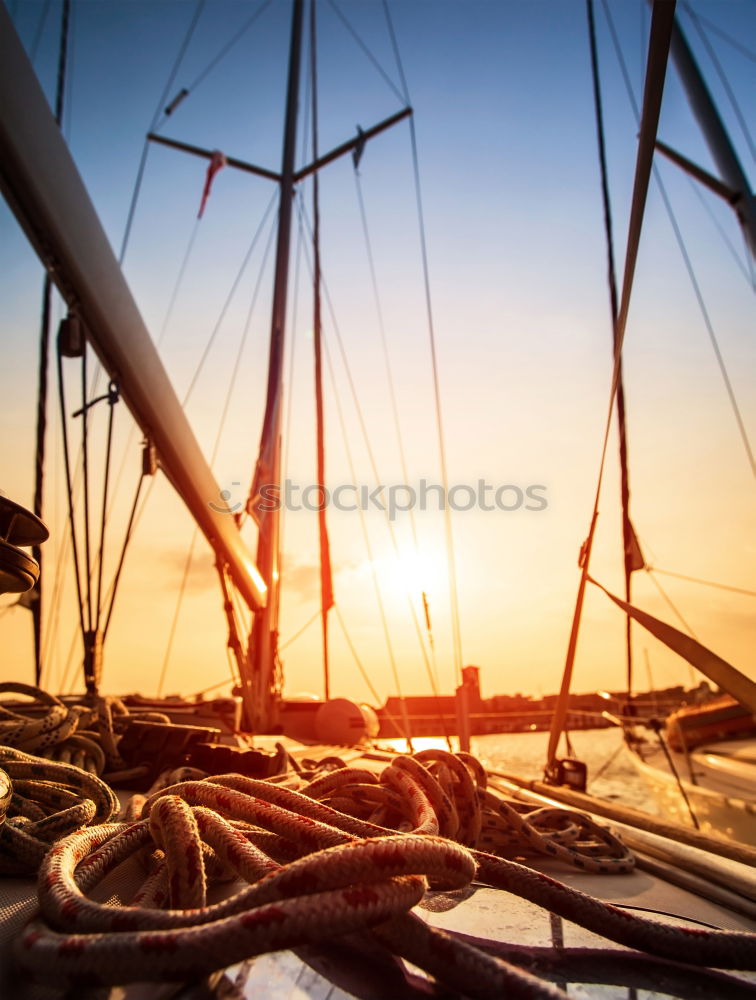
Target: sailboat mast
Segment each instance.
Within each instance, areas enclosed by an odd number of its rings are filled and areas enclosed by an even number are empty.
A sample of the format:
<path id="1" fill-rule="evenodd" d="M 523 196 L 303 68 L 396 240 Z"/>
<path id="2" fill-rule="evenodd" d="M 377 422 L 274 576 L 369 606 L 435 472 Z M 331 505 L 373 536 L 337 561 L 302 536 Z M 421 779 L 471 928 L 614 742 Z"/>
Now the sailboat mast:
<path id="1" fill-rule="evenodd" d="M 752 255 L 756 258 L 756 202 L 747 178 L 709 91 L 704 81 L 677 19 L 672 32 L 670 51 L 692 109 L 723 180 L 730 190 L 732 203 Z"/>
<path id="2" fill-rule="evenodd" d="M 296 136 L 303 24 L 303 0 L 293 0 L 284 141 L 280 180 L 279 211 L 266 405 L 256 475 L 256 495 L 265 486 L 281 489 L 281 419 L 282 413 L 284 341 L 288 287 L 291 226 L 295 179 Z M 250 668 L 241 680 L 246 726 L 253 732 L 265 731 L 275 724 L 279 683 L 277 676 L 278 623 L 280 600 L 280 502 L 274 508 L 261 512 L 257 554 L 257 566 L 268 588 L 268 599 L 265 607 L 255 613 L 250 640 Z"/>
<path id="3" fill-rule="evenodd" d="M 332 574 L 326 516 L 325 491 L 325 439 L 322 350 L 320 225 L 319 175 L 316 170 L 313 174 L 312 202 L 313 218 L 313 333 L 315 389 L 317 483 L 319 490 L 318 528 L 320 564 L 322 642 L 324 681 L 323 689 L 326 702 L 330 697 L 330 675 L 328 629 L 328 612 L 334 604 Z M 310 8 L 310 67 L 312 134 L 312 161 L 317 162 L 319 154 L 318 140 L 317 32 L 316 7 L 314 1 Z"/>

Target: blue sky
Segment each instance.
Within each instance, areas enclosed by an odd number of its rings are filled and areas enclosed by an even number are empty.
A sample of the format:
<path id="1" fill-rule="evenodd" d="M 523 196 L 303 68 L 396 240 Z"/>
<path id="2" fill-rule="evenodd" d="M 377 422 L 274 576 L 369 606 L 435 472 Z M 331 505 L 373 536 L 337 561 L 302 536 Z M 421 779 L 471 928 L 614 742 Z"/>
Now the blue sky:
<path id="1" fill-rule="evenodd" d="M 412 0 L 390 5 L 415 115 L 451 482 L 544 483 L 550 503 L 543 513 L 460 513 L 455 519 L 464 660 L 481 664 L 485 691 L 554 691 L 559 681 L 577 579 L 576 556 L 588 524 L 610 374 L 608 303 L 584 5 L 578 0 L 532 3 Z M 626 362 L 635 525 L 657 566 L 753 589 L 754 487 L 702 322 L 657 192 L 652 190 L 628 332 Z M 74 4 L 71 85 L 63 129 L 114 247 L 120 245 L 145 132 L 195 4 L 86 1 Z M 439 477 L 409 133 L 405 123 L 371 143 L 359 168 L 411 479 Z M 275 0 L 240 45 L 196 88 L 163 133 L 277 169 L 284 94 L 289 5 Z M 351 161 L 331 165 L 322 178 L 325 275 L 383 481 L 401 480 Z M 245 250 L 272 193 L 268 182 L 226 170 L 219 173 L 161 349 L 180 396 L 188 385 Z M 108 665 L 114 688 L 150 687 L 162 661 L 191 526 L 165 484 L 158 485 L 143 520 L 127 570 Z M 170 150 L 151 149 L 124 269 L 149 327 L 158 339 L 201 195 L 205 164 Z M 742 256 L 742 243 L 727 207 L 697 196 L 667 163 L 659 165 L 673 197 L 748 427 L 756 433 L 753 296 L 710 216 L 712 212 Z M 33 411 L 40 270 L 4 206 L 0 250 L 7 351 L 1 388 L 14 440 L 5 448 L 0 489 L 31 504 Z M 424 691 L 427 685 L 401 582 L 418 574 L 431 598 L 442 688 L 453 682 L 441 520 L 429 513 L 418 518 L 422 554 L 396 567 L 380 517 L 368 521 L 406 690 Z M 320 147 L 333 146 L 399 109 L 397 96 L 323 2 Z M 201 542 L 167 675 L 167 689 L 195 690 L 225 676 L 223 623 L 208 557 Z M 266 357 L 268 291 L 259 292 L 215 472 L 221 486 L 244 493 L 257 446 Z M 337 598 L 381 695 L 392 693 L 385 648 L 372 603 L 369 565 L 354 515 L 334 514 L 332 529 Z M 600 6 L 596 4 L 616 240 L 622 260 L 634 163 L 636 130 Z M 228 392 L 228 379 L 261 265 L 263 240 L 228 312 L 187 408 L 198 437 L 209 454 Z M 749 599 L 663 581 L 701 639 L 751 674 L 754 615 Z M 290 313 L 294 356 L 289 471 L 300 483 L 313 476 L 310 322 L 303 289 Z M 576 676 L 579 689 L 622 684 L 622 622 L 599 596 L 591 595 Z M 314 520 L 292 514 L 286 522 L 286 562 L 292 587 L 282 610 L 283 642 L 316 610 Z M 174 89 L 192 83 L 257 4 L 208 2 Z M 8 4 L 27 49 L 39 34 L 35 65 L 50 93 L 59 6 L 54 3 L 40 32 L 44 4 L 22 0 Z M 711 163 L 672 70 L 667 83 L 660 136 L 706 166 Z M 393 80 L 398 80 L 380 3 L 350 1 L 338 5 Z M 610 467 L 595 566 L 601 579 L 620 587 L 616 465 Z M 611 3 L 637 98 L 648 12 L 632 0 Z M 696 2 L 693 9 L 737 41 L 755 37 L 756 5 L 750 0 Z M 291 646 L 285 660 L 288 690 L 319 689 L 318 637 L 315 625 Z M 711 42 L 748 117 L 753 121 L 754 61 L 714 33 Z M 330 320 L 326 333 L 359 480 L 372 476 Z M 333 392 L 327 392 L 329 482 L 348 482 L 349 470 Z M 334 625 L 334 687 L 359 697 L 369 696 Z M 18 678 L 27 678 L 28 623 L 15 608 L 0 620 L 18 657 Z M 687 670 L 649 643 L 660 684 L 687 678 Z M 713 86 L 747 171 L 754 164 L 718 81 Z M 56 546 L 65 532 L 57 460 L 49 508 Z M 638 602 L 661 617 L 671 612 L 649 581 L 638 581 Z M 685 11 L 682 20 L 707 72 L 713 68 Z M 50 676 L 58 677 L 71 639 L 67 625 L 60 654 Z M 396 523 L 402 550 L 410 547 L 409 521 Z M 121 418 L 119 448 L 127 448 L 129 420 Z"/>

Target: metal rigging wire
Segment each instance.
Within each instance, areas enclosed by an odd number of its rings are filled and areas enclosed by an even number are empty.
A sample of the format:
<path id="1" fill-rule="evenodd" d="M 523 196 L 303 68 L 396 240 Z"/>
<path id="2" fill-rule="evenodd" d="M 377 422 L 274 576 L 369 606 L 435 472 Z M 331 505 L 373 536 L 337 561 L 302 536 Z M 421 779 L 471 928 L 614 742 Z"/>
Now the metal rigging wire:
<path id="1" fill-rule="evenodd" d="M 45 274 L 42 296 L 42 313 L 40 327 L 37 393 L 35 465 L 35 481 L 33 511 L 39 517 L 43 517 L 47 414 L 49 351 L 53 283 L 49 270 Z M 71 0 L 64 0 L 62 8 L 56 84 L 55 109 L 55 121 L 62 128 L 71 32 Z M 32 554 L 39 567 L 38 578 L 31 592 L 34 636 L 35 671 L 35 684 L 40 685 L 42 670 L 42 625 L 43 603 L 42 583 L 45 556 L 39 544 L 32 547 Z M 41 20 L 37 40 L 41 34 L 49 4 L 47 4 Z"/>
<path id="2" fill-rule="evenodd" d="M 115 603 L 115 600 L 123 569 L 127 550 L 132 537 L 138 503 L 145 476 L 144 470 L 139 477 L 122 545 L 118 564 L 106 596 L 105 600 L 108 605 L 108 609 L 103 630 L 103 643 L 107 635 Z"/>
<path id="3" fill-rule="evenodd" d="M 720 583 L 667 570 L 653 566 L 649 566 L 648 569 L 655 573 L 660 574 L 722 590 L 737 593 L 748 596 L 756 597 L 756 591 Z"/>
<path id="4" fill-rule="evenodd" d="M 388 653 L 398 695 L 404 701 L 389 628 L 381 593 L 371 545 L 363 510 L 359 508 L 362 531 Z M 376 478 L 380 479 L 369 439 L 359 398 L 355 388 L 333 306 L 326 283 L 323 278 L 323 288 L 345 368 L 353 399 L 361 426 L 366 447 Z M 325 353 L 342 435 L 353 484 L 356 485 L 356 475 L 340 399 L 336 387 L 335 377 L 327 343 L 324 339 Z M 299 236 L 297 256 L 297 277 L 302 258 L 312 272 L 312 266 L 307 251 L 307 242 L 303 238 L 304 233 L 311 230 L 304 205 L 298 199 L 297 210 Z M 360 673 L 365 670 L 347 634 L 337 604 L 334 604 Z M 285 645 L 289 645 L 315 620 L 321 612 L 317 612 Z M 415 623 L 427 667 L 429 663 L 415 614 Z M 409 729 L 408 722 L 405 718 L 405 726 L 397 724 L 397 729 L 407 740 Z M 394 547 L 399 553 L 392 525 L 388 522 Z M 370 683 L 372 696 L 378 701 L 379 697 Z M 293 349 L 290 358 L 290 374 L 293 370 Z M 288 423 L 291 424 L 291 400 L 290 396 Z M 414 614 L 414 609 L 409 594 L 410 606 Z"/>
<path id="5" fill-rule="evenodd" d="M 360 658 L 349 634 L 339 608 L 336 604 L 334 609 L 345 639 L 355 661 L 356 666 L 373 698 L 377 708 L 381 699 L 370 678 L 369 674 Z M 397 731 L 402 732 L 401 726 L 397 726 Z M 398 721 L 392 718 L 392 722 L 396 725 Z M 405 732 L 403 737 L 407 737 Z"/>
<path id="6" fill-rule="evenodd" d="M 68 547 L 70 543 L 70 534 L 66 533 L 63 537 L 63 545 L 55 551 L 56 560 L 55 577 L 52 590 L 52 595 L 49 601 L 50 610 L 48 614 L 47 626 L 44 631 L 41 655 L 42 672 L 40 679 L 40 686 L 49 688 L 54 686 L 45 682 L 45 678 L 48 674 L 48 658 L 53 656 L 54 652 L 53 638 L 57 632 L 60 616 L 63 590 L 65 583 L 64 579 L 68 556 Z M 62 691 L 62 686 L 58 686 Z"/>
<path id="7" fill-rule="evenodd" d="M 232 37 L 209 62 L 206 66 L 195 78 L 191 84 L 180 92 L 180 100 L 182 100 L 192 92 L 202 83 L 252 26 L 266 9 L 271 5 L 272 0 L 264 0 L 259 7 L 243 24 Z M 174 99 L 169 106 L 172 112 L 177 107 L 177 99 Z"/>
<path id="8" fill-rule="evenodd" d="M 402 78 L 402 85 L 405 95 L 400 91 L 369 48 L 359 35 L 335 2 L 335 0 L 329 0 L 329 4 L 342 22 L 355 41 L 376 69 L 392 91 L 399 99 L 407 104 L 410 102 L 405 99 L 407 88 L 400 66 L 400 74 Z"/>
<path id="9" fill-rule="evenodd" d="M 756 62 L 756 53 L 731 36 L 710 20 L 699 13 L 697 16 L 700 21 L 708 26 L 711 31 L 718 35 L 736 49 L 743 55 L 752 62 Z M 683 5 L 689 13 L 693 13 L 688 3 L 684 3 Z"/>
<path id="10" fill-rule="evenodd" d="M 243 355 L 251 325 L 252 316 L 255 308 L 271 247 L 274 228 L 271 226 L 261 262 L 235 359 L 211 454 L 211 467 L 217 457 Z M 217 320 L 183 401 L 184 406 L 189 399 L 241 279 L 261 234 L 274 202 L 272 198 L 254 235 Z M 193 530 L 183 572 L 158 684 L 158 696 L 161 695 L 191 568 L 199 529 L 195 526 Z"/>
<path id="11" fill-rule="evenodd" d="M 37 26 L 29 52 L 29 59 L 34 64 L 43 32 L 51 6 L 51 0 L 45 0 L 42 10 L 40 14 Z"/>
<path id="12" fill-rule="evenodd" d="M 645 567 L 649 578 L 673 612 L 682 624 L 685 629 L 694 639 L 698 640 L 698 636 L 684 617 L 655 576 L 653 570 L 649 567 Z"/>
<path id="13" fill-rule="evenodd" d="M 255 232 L 252 240 L 228 292 L 201 356 L 196 366 L 188 387 L 182 398 L 182 406 L 186 406 L 195 388 L 216 338 L 252 255 L 263 232 L 264 228 L 276 199 L 276 192 L 274 191 Z M 267 259 L 267 248 L 265 254 L 262 267 Z M 259 282 L 255 290 L 255 296 L 259 287 Z M 269 236 L 268 249 L 270 245 L 270 237 Z"/>
<path id="14" fill-rule="evenodd" d="M 73 657 L 79 635 L 74 626 L 68 652 L 64 665 L 62 679 L 59 690 L 65 693 L 72 693 L 73 687 L 73 681 L 69 682 L 70 675 L 75 664 Z"/>
<path id="15" fill-rule="evenodd" d="M 382 482 L 367 428 L 363 410 L 350 367 L 344 343 L 326 281 L 322 279 L 323 290 L 328 307 L 341 359 L 345 369 L 350 392 L 357 414 L 363 441 L 376 483 Z M 439 697 L 437 685 L 426 648 L 421 626 L 411 593 L 409 588 L 406 593 L 410 613 L 421 650 L 425 666 L 434 696 Z M 400 559 L 400 550 L 395 531 L 388 510 L 384 508 L 385 520 L 396 558 Z M 304 210 L 300 205 L 300 211 L 309 229 L 309 223 Z M 353 483 L 356 484 L 355 472 L 349 459 Z M 373 557 L 370 553 L 371 567 Z M 364 516 L 360 506 L 360 515 Z M 333 381 L 333 373 L 331 369 L 331 377 Z M 305 258 L 309 261 L 305 252 Z"/>
<path id="16" fill-rule="evenodd" d="M 274 196 L 269 202 L 224 302 L 182 403 L 186 405 L 206 361 L 227 311 L 253 252 L 256 247 L 274 203 Z M 159 679 L 159 687 L 162 689 L 175 635 L 176 628 L 192 562 L 197 532 L 196 526 L 190 543 L 170 632 Z M 115 586 L 120 578 L 126 546 L 143 515 L 156 480 L 152 478 L 140 505 L 139 501 L 142 479 L 139 485 L 132 509 L 124 547 L 116 577 Z M 240 344 L 232 373 L 231 389 L 235 383 L 242 353 L 249 330 L 253 306 L 257 297 L 271 244 L 272 228 L 269 235 Z M 221 432 L 226 420 L 230 403 L 231 391 L 229 389 L 221 416 L 220 426 L 216 436 L 213 454 L 213 461 L 217 454 Z M 106 626 L 106 632 L 112 615 L 115 590 L 114 586 Z M 179 277 L 183 274 L 184 262 Z"/>
<path id="17" fill-rule="evenodd" d="M 89 687 L 90 681 L 96 687 L 95 673 L 89 674 L 89 656 L 92 648 L 104 639 L 100 626 L 105 602 L 102 597 L 102 581 L 104 557 L 104 545 L 107 522 L 107 501 L 112 450 L 112 436 L 114 409 L 119 397 L 117 388 L 112 382 L 106 395 L 93 399 L 87 399 L 87 340 L 82 336 L 80 375 L 81 393 L 81 407 L 72 414 L 73 418 L 81 417 L 81 445 L 83 500 L 84 564 L 82 568 L 78 537 L 72 478 L 64 376 L 62 361 L 64 355 L 60 336 L 57 345 L 58 384 L 61 418 L 70 537 L 72 547 L 81 638 L 85 651 L 85 671 Z M 89 480 L 89 410 L 104 399 L 110 404 L 105 456 L 105 470 L 100 519 L 100 534 L 97 555 L 93 558 L 91 531 L 92 527 Z M 93 579 L 96 573 L 97 586 L 93 595 Z"/>
<path id="18" fill-rule="evenodd" d="M 189 25 L 166 84 L 157 104 L 148 132 L 158 132 L 171 112 L 176 108 L 177 100 L 171 101 L 170 110 L 163 108 L 184 57 L 203 9 L 205 0 L 198 0 L 194 15 Z M 174 309 L 196 241 L 202 217 L 198 216 L 194 223 L 173 287 L 157 341 L 158 347 L 162 342 L 173 314 Z M 123 262 L 130 231 L 144 173 L 149 143 L 146 139 L 134 189 L 121 251 L 120 263 Z M 190 87 L 182 91 L 183 98 L 200 83 L 254 22 L 271 0 L 267 0 L 260 9 L 249 19 L 232 40 L 211 62 L 210 66 L 198 77 Z M 133 427 L 124 450 L 124 455 L 116 480 L 115 492 L 117 493 L 133 434 Z"/>
<path id="19" fill-rule="evenodd" d="M 384 606 L 364 511 L 358 504 L 360 523 L 374 590 L 388 655 L 396 690 L 402 706 L 403 720 L 397 723 L 397 729 L 412 749 L 410 727 L 403 696 L 395 654 Z M 356 489 L 356 474 L 343 411 L 337 390 L 335 376 L 327 340 L 324 343 L 326 361 L 339 423 L 352 482 Z M 334 607 L 360 672 L 364 669 L 353 645 L 347 634 L 337 602 Z M 371 692 L 378 702 L 379 699 L 372 685 L 368 682 Z"/>
<path id="20" fill-rule="evenodd" d="M 449 484 L 447 466 L 435 329 L 430 292 L 430 277 L 419 165 L 419 160 L 414 118 L 410 116 L 409 122 L 416 201 L 424 285 L 426 310 L 434 387 L 435 408 L 442 484 L 445 495 L 449 496 Z M 450 505 L 444 504 L 444 515 L 449 583 L 450 606 L 456 681 L 461 684 L 463 663 L 456 563 Z M 387 2 L 383 0 L 383 4 L 386 20 L 407 106 L 411 105 L 407 83 Z"/>
<path id="21" fill-rule="evenodd" d="M 708 335 L 710 339 L 736 422 L 740 436 L 754 480 L 756 480 L 756 458 L 724 359 L 696 274 L 678 223 L 673 210 L 665 187 L 655 167 L 654 173 L 681 254 L 693 288 Z"/>
<path id="22" fill-rule="evenodd" d="M 203 217 L 198 215 L 194 222 L 184 255 L 181 262 L 157 340 L 157 346 L 161 345 L 173 316 L 174 309 L 186 272 L 190 259 L 192 255 Z"/>
<path id="23" fill-rule="evenodd" d="M 179 100 L 174 99 L 166 109 L 165 104 L 204 8 L 205 0 L 199 0 L 157 106 L 148 132 L 158 132 L 177 105 Z M 198 364 L 183 401 L 185 405 L 194 389 L 231 300 L 261 233 L 274 201 L 273 197 L 261 221 Z M 181 99 L 202 82 L 270 4 L 270 0 L 266 0 L 188 88 L 182 91 Z M 177 276 L 161 330 L 160 341 L 165 334 L 199 229 L 199 218 L 195 223 Z M 145 168 L 149 144 L 146 139 L 133 193 L 119 259 L 122 264 L 125 255 Z M 196 537 L 195 529 L 186 563 L 168 644 L 158 687 L 162 688 L 193 553 Z M 130 520 L 127 541 L 141 517 L 154 484 L 154 479 L 143 499 L 142 506 L 136 511 L 137 496 Z M 221 418 L 221 429 L 225 421 L 231 401 L 228 395 Z M 115 484 L 117 489 L 124 467 L 125 455 Z M 236 379 L 240 357 L 238 353 L 232 381 Z M 249 328 L 249 316 L 242 341 L 242 348 Z M 107 622 L 112 613 L 112 600 Z M 214 455 L 219 442 L 217 437 Z"/>
<path id="24" fill-rule="evenodd" d="M 165 120 L 163 109 L 169 93 L 189 45 L 205 5 L 205 0 L 197 0 L 195 10 L 170 72 L 163 91 L 157 103 L 148 132 L 157 132 L 161 127 Z M 121 266 L 124 261 L 144 174 L 150 143 L 146 137 L 137 173 L 118 259 Z"/>
<path id="25" fill-rule="evenodd" d="M 119 399 L 119 394 L 117 385 L 111 381 L 107 395 L 109 410 L 105 457 L 105 467 L 101 507 L 100 530 L 100 535 L 96 559 L 97 563 L 97 583 L 95 603 L 96 610 L 94 627 L 97 632 L 100 626 L 103 608 L 102 589 L 106 530 L 108 521 L 107 506 L 112 452 L 113 432 L 115 406 Z"/>
<path id="26" fill-rule="evenodd" d="M 87 372 L 87 350 L 85 345 L 82 352 L 81 373 L 82 407 L 80 412 L 82 417 L 83 490 L 85 553 L 85 563 L 86 569 L 85 580 L 86 584 L 87 630 L 91 632 L 93 623 L 91 583 L 92 566 L 91 555 L 90 524 L 89 483 L 89 452 L 88 429 L 88 415 L 86 378 Z"/>
<path id="27" fill-rule="evenodd" d="M 107 501 L 112 443 L 113 409 L 111 402 L 107 436 L 106 467 L 98 560 L 96 608 L 93 614 L 92 593 L 92 574 L 89 505 L 89 465 L 88 442 L 89 428 L 86 381 L 86 347 L 82 359 L 82 445 L 80 456 L 83 464 L 85 543 L 87 569 L 86 576 L 86 623 L 89 630 L 99 628 L 103 608 L 102 595 L 102 582 L 105 532 L 107 521 Z M 78 548 L 75 535 L 73 492 L 61 360 L 59 355 L 59 392 L 61 396 L 61 417 L 63 430 L 66 478 L 77 593 L 77 599 L 80 605 L 80 623 L 84 632 L 84 610 Z M 147 153 L 146 141 L 132 197 L 119 259 L 122 264 L 125 254 L 145 166 Z M 204 0 L 198 0 L 197 8 L 166 85 L 167 92 L 180 65 L 204 5 Z M 105 632 L 113 610 L 113 603 L 134 518 L 133 508 L 115 579 L 109 589 L 110 601 Z M 102 367 L 97 363 L 89 395 L 94 395 Z M 162 97 L 153 119 L 151 130 L 157 129 Z M 113 501 L 122 475 L 119 471 Z"/>
<path id="28" fill-rule="evenodd" d="M 396 440 L 404 482 L 409 483 L 406 457 L 400 423 L 394 376 L 389 353 L 384 319 L 371 240 L 359 170 L 355 164 L 354 171 L 355 185 L 369 270 L 386 376 L 389 390 L 390 402 Z M 411 528 L 415 549 L 418 550 L 418 538 L 414 510 L 411 506 L 409 511 Z"/>
<path id="29" fill-rule="evenodd" d="M 278 650 L 282 652 L 291 645 L 306 632 L 309 627 L 317 621 L 321 613 L 319 608 L 294 634 L 287 639 L 287 641 L 279 645 Z"/>
<path id="30" fill-rule="evenodd" d="M 184 597 L 193 560 L 198 533 L 196 525 L 193 529 L 189 547 L 184 564 L 181 581 L 178 591 L 173 615 L 156 691 L 156 696 L 161 698 L 167 669 L 171 654 Z"/>
<path id="31" fill-rule="evenodd" d="M 385 641 L 395 686 L 399 697 L 403 700 L 401 684 L 397 663 L 383 601 L 365 516 L 362 505 L 358 505 L 358 510 L 365 548 L 367 553 L 373 584 Z M 324 343 L 326 361 L 339 423 L 343 440 L 352 483 L 356 489 L 357 478 L 347 432 L 343 411 L 337 390 L 334 370 L 327 339 Z M 406 735 L 409 741 L 409 724 L 405 717 Z"/>
<path id="32" fill-rule="evenodd" d="M 738 268 L 751 288 L 756 292 L 756 275 L 754 271 L 753 258 L 749 249 L 745 234 L 741 231 L 745 261 L 741 257 L 733 242 L 712 209 L 709 200 L 705 198 L 701 190 L 701 185 L 695 182 L 692 177 L 687 178 L 690 187 L 714 225 Z"/>
<path id="33" fill-rule="evenodd" d="M 75 583 L 80 625 L 82 636 L 86 630 L 84 612 L 84 602 L 82 590 L 79 551 L 75 526 L 73 491 L 68 433 L 64 378 L 60 345 L 58 345 L 57 358 L 58 391 L 60 406 L 61 427 L 63 440 L 64 463 L 69 522 L 74 568 Z"/>
<path id="34" fill-rule="evenodd" d="M 668 54 L 674 19 L 674 4 L 656 3 L 653 10 L 649 44 L 649 57 L 644 92 L 644 107 L 638 143 L 622 290 L 615 330 L 613 371 L 592 512 L 587 536 L 581 550 L 579 561 L 581 573 L 575 604 L 561 687 L 553 717 L 547 754 L 547 776 L 555 766 L 557 746 L 567 717 L 568 697 L 577 650 L 577 645 L 598 515 L 598 509 L 602 486 L 628 316 L 633 287 L 643 221 L 653 162 L 654 144 L 658 125 Z"/>
<path id="35" fill-rule="evenodd" d="M 700 310 L 720 371 L 752 474 L 756 481 L 756 460 L 719 344 L 689 255 L 667 193 L 659 172 L 654 164 L 653 175 L 658 187 Z M 627 92 L 636 120 L 640 120 L 637 103 L 634 97 L 626 65 L 614 23 L 607 0 L 602 0 L 613 44 L 618 60 Z"/>
<path id="36" fill-rule="evenodd" d="M 158 347 L 162 344 L 169 324 L 172 317 L 175 304 L 177 300 L 196 241 L 202 220 L 199 216 L 195 221 L 176 277 L 158 338 L 156 342 Z M 136 427 L 132 424 L 125 444 L 122 450 L 122 458 L 116 478 L 113 494 L 113 501 L 118 493 L 121 481 L 125 468 L 130 456 L 130 447 L 133 441 Z M 149 490 L 145 498 L 145 504 L 149 496 Z"/>
<path id="37" fill-rule="evenodd" d="M 704 46 L 719 77 L 750 151 L 752 158 L 756 161 L 756 149 L 746 121 L 739 104 L 721 64 L 707 36 L 697 15 L 687 3 L 682 4 L 688 14 Z"/>
<path id="38" fill-rule="evenodd" d="M 616 348 L 617 324 L 619 306 L 614 253 L 614 238 L 607 164 L 603 109 L 597 48 L 593 0 L 586 0 L 598 151 L 601 182 L 601 189 L 607 257 L 607 276 L 609 291 L 613 344 Z M 620 491 L 622 515 L 623 563 L 626 601 L 631 603 L 632 573 L 634 568 L 634 532 L 630 519 L 630 495 L 628 461 L 627 428 L 623 365 L 621 357 L 618 368 L 616 395 L 620 474 Z M 632 645 L 632 621 L 629 614 L 626 618 L 626 665 L 627 691 L 631 691 L 633 666 Z"/>
<path id="39" fill-rule="evenodd" d="M 404 483 L 410 483 L 398 408 L 394 376 L 389 354 L 383 313 L 372 246 L 359 170 L 356 161 L 354 167 L 354 177 L 373 293 L 387 382 L 388 383 L 394 428 Z M 425 660 L 433 695 L 438 701 L 439 695 L 439 687 L 437 666 L 428 599 L 426 591 L 422 589 L 421 596 L 426 626 L 426 631 L 430 653 L 430 661 L 426 655 Z M 411 530 L 415 554 L 419 553 L 418 535 L 414 507 L 410 505 L 409 512 Z M 408 587 L 408 595 L 416 630 L 421 632 Z M 447 741 L 451 747 L 443 713 L 439 711 L 439 718 L 442 724 Z M 392 531 L 392 539 L 396 550 L 397 546 Z M 424 645 L 421 640 L 421 647 L 425 655 Z"/>

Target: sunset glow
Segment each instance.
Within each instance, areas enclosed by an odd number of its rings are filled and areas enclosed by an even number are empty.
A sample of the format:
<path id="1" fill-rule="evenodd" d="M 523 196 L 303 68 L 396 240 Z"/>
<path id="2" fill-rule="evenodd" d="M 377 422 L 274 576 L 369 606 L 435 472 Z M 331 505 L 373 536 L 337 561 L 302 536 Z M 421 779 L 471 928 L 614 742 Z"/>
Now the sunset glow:
<path id="1" fill-rule="evenodd" d="M 415 134 L 405 121 L 369 142 L 357 174 L 350 156 L 331 163 L 321 174 L 326 452 L 328 496 L 411 487 L 415 501 L 390 509 L 331 504 L 327 511 L 336 611 L 330 612 L 331 692 L 371 703 L 397 693 L 426 694 L 433 670 L 445 694 L 457 684 L 446 511 L 419 501 L 420 484 L 443 482 L 432 374 L 431 332 L 438 365 L 448 487 L 457 490 L 450 514 L 463 663 L 480 665 L 483 693 L 554 693 L 559 687 L 579 577 L 578 557 L 589 528 L 611 377 L 611 315 L 583 0 L 541 0 L 537 3 L 407 0 L 390 5 L 409 83 Z M 756 557 L 754 482 L 706 322 L 714 330 L 746 431 L 756 441 L 756 348 L 751 271 L 731 208 L 658 160 L 707 311 L 704 318 L 658 187 L 650 191 L 623 356 L 627 401 L 632 519 L 648 566 L 680 576 L 635 572 L 632 593 L 637 606 L 692 633 L 749 676 L 756 677 Z M 268 365 L 275 190 L 269 179 L 226 167 L 218 172 L 201 223 L 196 218 L 207 164 L 175 150 L 151 145 L 124 263 L 125 274 L 220 490 L 206 502 L 242 509 L 255 471 Z M 210 548 L 200 535 L 187 561 L 195 525 L 162 473 L 145 485 L 106 643 L 104 687 L 115 692 L 230 692 L 226 615 Z M 63 131 L 114 249 L 121 246 L 146 131 L 189 17 L 184 2 L 77 4 L 74 67 Z M 302 501 L 302 490 L 316 481 L 311 270 L 311 187 L 302 182 L 295 210 L 285 364 L 283 473 L 301 489 L 283 516 L 281 639 L 285 692 L 323 692 L 317 516 Z M 165 125 L 165 134 L 275 170 L 279 169 L 289 5 L 278 2 L 206 80 L 201 72 L 243 21 L 248 5 L 217 0 L 176 81 L 200 84 Z M 3 203 L 0 273 L 4 294 L 0 492 L 32 506 L 41 266 L 7 206 Z M 323 7 L 319 148 L 322 154 L 398 110 L 398 75 L 380 1 L 341 5 L 376 54 L 381 72 Z M 52 532 L 44 550 L 45 686 L 58 691 L 82 687 L 54 358 L 51 365 L 44 517 Z M 602 15 L 600 37 L 615 248 L 621 282 L 638 130 Z M 625 680 L 624 618 L 592 587 L 587 595 L 573 689 L 620 690 Z M 104 579 L 113 581 L 142 463 L 141 435 L 121 400 L 116 407 Z M 591 572 L 614 593 L 623 595 L 618 446 L 612 425 Z M 705 167 L 715 169 L 673 69 L 669 70 L 659 136 Z M 10 680 L 33 678 L 31 615 L 8 596 L 0 606 L 0 637 Z M 637 686 L 690 683 L 689 668 L 654 640 L 634 627 Z M 612 4 L 637 100 L 642 81 L 645 2 Z M 694 2 L 733 38 L 753 37 L 753 4 Z M 99 530 L 107 405 L 92 408 L 92 521 Z M 718 49 L 751 121 L 756 84 L 752 63 L 719 38 Z M 53 91 L 57 28 L 49 18 L 34 59 L 48 96 Z M 14 13 L 21 39 L 31 49 L 44 4 L 26 0 Z M 753 163 L 720 81 L 711 84 L 746 170 Z M 78 363 L 65 360 L 68 415 L 81 406 Z M 250 520 L 241 530 L 254 578 L 257 532 Z M 412 150 L 417 141 L 423 212 L 418 220 Z M 302 99 L 299 147 L 311 124 Z M 422 594 L 426 595 L 434 648 L 429 645 Z M 65 310 L 56 297 L 52 339 Z"/>

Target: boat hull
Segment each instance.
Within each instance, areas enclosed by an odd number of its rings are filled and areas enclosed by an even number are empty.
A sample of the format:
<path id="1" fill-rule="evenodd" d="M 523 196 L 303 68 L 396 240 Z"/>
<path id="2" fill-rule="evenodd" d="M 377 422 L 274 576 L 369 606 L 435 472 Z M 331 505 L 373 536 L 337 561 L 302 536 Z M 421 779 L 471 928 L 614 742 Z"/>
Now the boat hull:
<path id="1" fill-rule="evenodd" d="M 643 752 L 643 756 L 632 750 L 628 750 L 633 765 L 648 785 L 660 811 L 668 818 L 687 826 L 695 826 L 691 816 L 691 808 L 702 832 L 756 846 L 756 755 L 754 740 L 702 746 L 688 755 L 670 750 L 670 755 L 680 778 L 679 782 L 671 772 L 661 749 Z M 690 804 L 689 810 L 680 789 L 680 783 Z"/>

